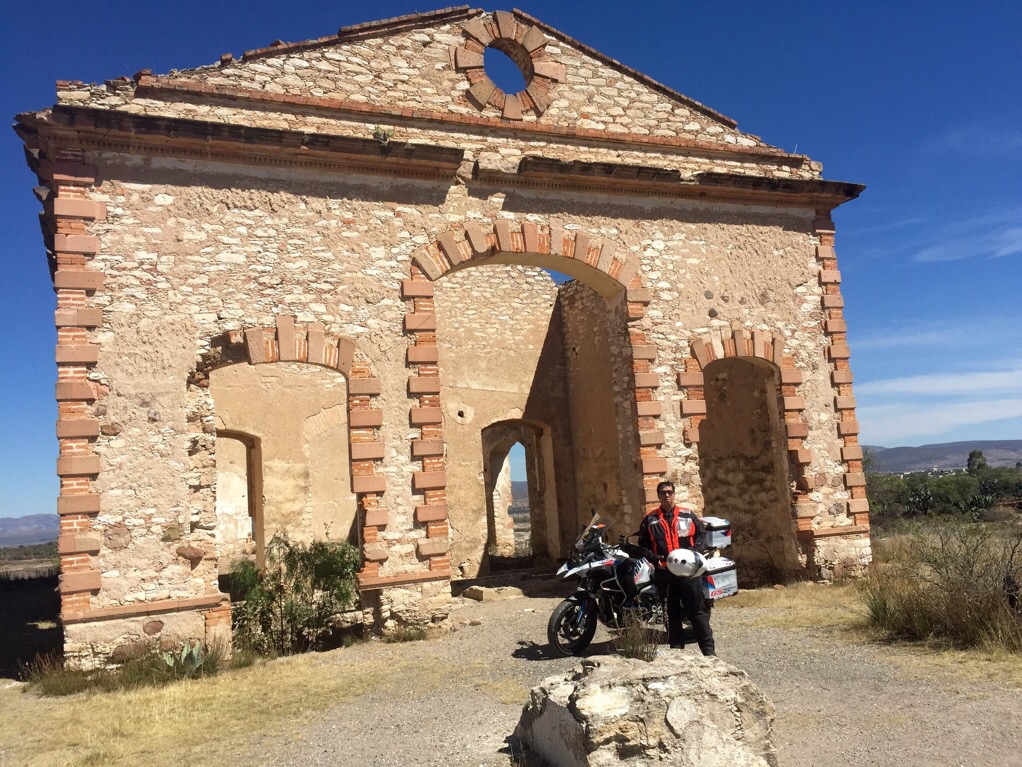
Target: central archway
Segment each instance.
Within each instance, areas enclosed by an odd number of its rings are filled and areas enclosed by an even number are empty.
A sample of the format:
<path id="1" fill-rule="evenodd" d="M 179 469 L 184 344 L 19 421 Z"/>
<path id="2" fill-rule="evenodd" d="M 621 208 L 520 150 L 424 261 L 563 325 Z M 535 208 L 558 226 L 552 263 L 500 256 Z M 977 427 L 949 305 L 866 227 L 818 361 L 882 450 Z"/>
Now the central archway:
<path id="1" fill-rule="evenodd" d="M 551 556 L 563 556 L 580 523 L 596 507 L 627 532 L 639 523 L 645 503 L 655 498 L 655 484 L 668 469 L 658 450 L 664 439 L 658 422 L 662 404 L 653 396 L 660 379 L 651 367 L 656 355 L 639 325 L 650 298 L 638 275 L 638 258 L 610 240 L 599 240 L 575 225 L 525 223 L 517 224 L 503 218 L 492 225 L 471 221 L 462 228 L 444 233 L 413 254 L 410 278 L 403 283 L 402 296 L 406 303 L 405 328 L 411 342 L 407 355 L 411 369 L 408 392 L 417 398 L 411 413 L 411 426 L 421 428 L 420 439 L 413 442 L 413 457 L 423 460 L 413 490 L 422 492 L 424 514 L 433 515 L 441 507 L 446 530 L 434 532 L 451 534 L 452 520 L 448 519 L 449 494 L 462 492 L 451 484 L 452 457 L 441 449 L 429 455 L 417 454 L 415 444 L 446 445 L 445 420 L 457 425 L 469 415 L 448 393 L 441 403 L 442 380 L 440 363 L 443 347 L 442 309 L 438 307 L 441 279 L 472 267 L 512 265 L 519 270 L 537 267 L 530 273 L 520 272 L 524 282 L 541 269 L 554 270 L 576 278 L 558 293 L 556 310 L 572 314 L 566 324 L 574 324 L 579 344 L 566 344 L 571 332 L 560 328 L 552 345 L 562 344 L 559 353 L 580 354 L 599 366 L 601 381 L 587 428 L 590 451 L 582 455 L 577 449 L 556 471 L 560 503 L 554 534 L 547 541 L 556 541 Z M 518 330 L 511 315 L 521 291 L 509 290 L 492 297 L 500 306 L 507 305 L 507 315 L 498 318 L 512 335 Z M 594 469 L 575 481 L 571 492 L 560 492 L 580 457 L 583 465 Z M 472 576 L 473 561 L 453 561 L 455 569 Z M 601 350 L 588 349 L 589 336 L 603 338 Z M 573 415 L 572 424 L 578 434 L 585 418 Z M 597 305 L 599 321 L 585 326 Z M 452 563 L 450 547 L 443 552 L 448 568 Z M 454 530 L 455 546 L 462 531 Z M 530 380 L 533 394 L 540 389 Z M 612 433 L 599 428 L 610 424 Z M 445 371 L 452 366 L 445 357 Z M 544 529 L 553 527 L 548 519 Z"/>

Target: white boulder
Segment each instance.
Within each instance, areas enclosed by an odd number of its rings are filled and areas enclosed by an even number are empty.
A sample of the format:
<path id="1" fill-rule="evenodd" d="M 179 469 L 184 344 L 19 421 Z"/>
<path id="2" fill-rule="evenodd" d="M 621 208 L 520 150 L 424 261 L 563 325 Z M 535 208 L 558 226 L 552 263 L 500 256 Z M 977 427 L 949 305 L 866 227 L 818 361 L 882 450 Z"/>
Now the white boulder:
<path id="1" fill-rule="evenodd" d="M 610 765 L 693 767 L 778 767 L 776 751 L 772 743 L 773 705 L 744 672 L 718 659 L 670 651 L 650 662 L 614 656 L 584 660 L 580 669 L 563 676 L 551 677 L 532 690 L 515 733 L 524 747 L 551 767 L 602 767 Z"/>

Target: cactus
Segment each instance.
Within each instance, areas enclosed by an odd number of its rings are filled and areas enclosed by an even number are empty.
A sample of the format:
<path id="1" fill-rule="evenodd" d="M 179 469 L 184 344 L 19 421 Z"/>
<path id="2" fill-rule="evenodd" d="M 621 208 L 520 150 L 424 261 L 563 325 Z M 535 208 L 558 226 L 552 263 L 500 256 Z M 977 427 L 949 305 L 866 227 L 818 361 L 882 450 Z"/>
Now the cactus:
<path id="1" fill-rule="evenodd" d="M 163 652 L 161 657 L 168 667 L 187 676 L 194 674 L 201 666 L 203 662 L 203 652 L 202 643 L 197 640 L 191 640 L 183 643 L 177 655 L 174 651 Z"/>

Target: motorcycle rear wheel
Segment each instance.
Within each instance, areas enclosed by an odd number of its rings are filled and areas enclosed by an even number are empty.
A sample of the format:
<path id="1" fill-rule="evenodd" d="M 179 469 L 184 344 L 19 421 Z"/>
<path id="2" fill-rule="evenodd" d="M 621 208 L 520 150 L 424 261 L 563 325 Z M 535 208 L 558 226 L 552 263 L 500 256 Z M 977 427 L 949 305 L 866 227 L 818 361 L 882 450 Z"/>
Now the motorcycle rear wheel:
<path id="1" fill-rule="evenodd" d="M 576 656 L 581 654 L 589 645 L 594 637 L 597 625 L 596 605 L 582 600 L 574 599 L 566 599 L 556 606 L 548 622 L 547 635 L 550 646 L 561 656 Z M 580 619 L 579 612 L 585 610 Z"/>

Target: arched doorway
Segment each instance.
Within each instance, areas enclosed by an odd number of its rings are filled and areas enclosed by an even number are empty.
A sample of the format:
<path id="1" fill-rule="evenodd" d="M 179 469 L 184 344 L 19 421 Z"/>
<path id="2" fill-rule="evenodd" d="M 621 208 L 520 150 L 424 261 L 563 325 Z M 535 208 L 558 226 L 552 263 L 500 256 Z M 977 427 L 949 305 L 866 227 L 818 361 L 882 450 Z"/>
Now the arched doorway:
<path id="1" fill-rule="evenodd" d="M 550 426 L 523 420 L 508 420 L 488 425 L 481 433 L 487 518 L 487 543 L 481 567 L 482 572 L 523 568 L 552 562 L 559 554 L 558 501 Z M 511 469 L 515 453 L 520 454 L 521 464 L 516 472 Z"/>
<path id="2" fill-rule="evenodd" d="M 218 569 L 229 570 L 231 557 L 239 551 L 248 556 L 254 541 L 257 559 L 262 562 L 264 545 L 278 531 L 304 541 L 322 539 L 347 540 L 361 548 L 360 584 L 378 578 L 380 565 L 390 554 L 378 531 L 387 524 L 387 514 L 381 503 L 387 480 L 376 471 L 384 453 L 380 433 L 384 413 L 379 406 L 380 382 L 351 339 L 327 335 L 320 324 L 298 325 L 290 315 L 276 315 L 275 327 L 255 327 L 214 336 L 189 379 L 188 422 L 195 425 L 190 440 L 193 506 L 199 512 L 192 522 L 216 533 Z M 221 527 L 220 512 L 229 516 Z M 246 506 L 251 522 L 244 522 Z"/>
<path id="3" fill-rule="evenodd" d="M 228 574 L 234 562 L 240 559 L 254 558 L 261 567 L 263 563 L 264 539 L 261 441 L 257 436 L 224 428 L 217 428 L 215 460 L 216 466 L 216 538 L 219 576 Z"/>
<path id="4" fill-rule="evenodd" d="M 487 539 L 486 491 L 479 437 L 482 428 L 499 421 L 520 419 L 544 423 L 550 430 L 558 498 L 557 522 L 548 525 L 548 543 L 561 557 L 594 507 L 604 512 L 624 532 L 635 528 L 667 464 L 658 454 L 665 435 L 658 422 L 663 407 L 653 394 L 660 376 L 651 369 L 656 354 L 640 323 L 650 298 L 637 275 L 638 259 L 609 240 L 599 240 L 572 224 L 513 223 L 503 219 L 490 224 L 473 220 L 413 252 L 410 278 L 402 283 L 408 337 L 409 393 L 415 395 L 409 419 L 413 428 L 412 458 L 422 462 L 412 485 L 423 494 L 415 499 L 417 520 L 443 519 L 450 534 L 450 556 L 430 561 L 431 570 L 451 566 L 454 576 L 473 577 L 479 572 Z M 575 278 L 562 286 L 553 284 L 547 269 Z"/>

